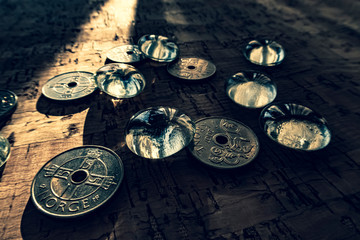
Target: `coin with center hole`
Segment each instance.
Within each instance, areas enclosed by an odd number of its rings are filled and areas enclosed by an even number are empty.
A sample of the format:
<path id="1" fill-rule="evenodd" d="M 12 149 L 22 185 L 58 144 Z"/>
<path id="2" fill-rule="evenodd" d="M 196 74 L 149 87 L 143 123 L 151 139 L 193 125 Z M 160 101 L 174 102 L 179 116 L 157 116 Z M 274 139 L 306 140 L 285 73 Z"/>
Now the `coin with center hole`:
<path id="1" fill-rule="evenodd" d="M 3 119 L 10 115 L 15 109 L 17 105 L 18 99 L 16 94 L 11 91 L 3 89 L 0 89 L 0 119 Z"/>
<path id="2" fill-rule="evenodd" d="M 196 122 L 196 129 L 193 141 L 189 144 L 189 149 L 193 156 L 205 164 L 212 167 L 220 169 L 231 169 L 243 166 L 249 163 L 257 156 L 259 149 L 259 145 L 258 138 L 252 130 L 241 122 L 229 118 L 221 117 L 211 117 L 207 118 L 201 119 Z"/>
<path id="3" fill-rule="evenodd" d="M 211 76 L 216 72 L 216 68 L 214 64 L 204 59 L 193 57 L 183 57 L 178 59 L 178 61 L 169 64 L 167 68 L 168 72 L 173 76 L 183 79 L 188 80 L 201 80 L 207 78 Z"/>
<path id="4" fill-rule="evenodd" d="M 106 55 L 109 60 L 114 62 L 125 63 L 133 63 L 138 62 L 144 59 L 145 58 L 141 51 L 139 49 L 137 45 L 122 45 L 124 46 L 119 46 L 111 49 L 108 51 Z"/>
<path id="5" fill-rule="evenodd" d="M 71 218 L 81 216 L 95 210 L 109 200 L 119 187 L 124 175 L 124 169 L 123 164 L 119 156 L 111 150 L 100 146 L 84 146 L 68 150 L 54 157 L 41 168 L 34 178 L 31 188 L 31 198 L 37 208 L 42 212 L 48 215 L 61 218 Z"/>
<path id="6" fill-rule="evenodd" d="M 73 100 L 81 98 L 89 95 L 95 91 L 97 87 L 94 78 L 94 74 L 89 72 L 79 71 L 73 71 L 75 72 L 70 72 L 58 75 L 52 78 L 46 82 L 42 89 L 43 95 L 50 99 L 62 101 L 63 100 Z"/>

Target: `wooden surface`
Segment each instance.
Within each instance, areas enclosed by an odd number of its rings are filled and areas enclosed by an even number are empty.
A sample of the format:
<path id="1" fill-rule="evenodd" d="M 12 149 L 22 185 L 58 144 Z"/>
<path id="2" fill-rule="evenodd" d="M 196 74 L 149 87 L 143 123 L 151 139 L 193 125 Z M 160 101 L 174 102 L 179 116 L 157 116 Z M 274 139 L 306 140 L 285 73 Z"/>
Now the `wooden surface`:
<path id="1" fill-rule="evenodd" d="M 42 1 L 38 0 L 0 0 L 0 87 L 14 91 L 19 97 L 18 108 L 0 132 L 11 141 L 11 155 L 2 175 L 0 185 L 0 239 L 272 239 L 360 239 L 360 83 L 359 78 L 360 48 L 359 1 L 281 0 L 150 0 L 102 0 Z M 224 116 L 236 119 L 251 127 L 259 138 L 261 148 L 258 157 L 249 165 L 235 171 L 226 172 L 209 169 L 198 163 L 184 150 L 164 160 L 147 160 L 134 155 L 124 144 L 124 126 L 130 117 L 141 109 L 158 105 L 172 106 L 182 109 L 195 120 L 209 116 Z M 172 38 L 179 44 L 182 56 L 196 56 L 211 60 L 219 69 L 214 77 L 205 82 L 190 84 L 179 81 L 170 76 L 163 65 L 148 61 L 137 66 L 147 80 L 145 91 L 135 98 L 124 100 L 114 100 L 99 92 L 84 100 L 69 104 L 62 104 L 50 101 L 41 95 L 41 89 L 47 80 L 58 74 L 78 70 L 94 72 L 104 64 L 106 50 L 119 45 L 137 42 L 139 37 L 148 33 L 162 34 Z M 92 144 L 109 147 L 118 153 L 125 165 L 125 179 L 113 199 L 98 211 L 84 218 L 67 221 L 50 218 L 37 211 L 30 200 L 30 185 L 37 171 L 54 156 L 70 148 Z M 224 93 L 224 80 L 236 72 L 249 69 L 265 71 L 278 85 L 277 101 L 294 101 L 314 109 L 326 118 L 332 132 L 332 141 L 325 150 L 308 153 L 297 152 L 278 146 L 262 133 L 258 124 L 259 110 L 248 110 L 235 105 Z M 271 38 L 281 43 L 286 51 L 286 59 L 279 67 L 262 68 L 245 61 L 241 51 L 248 40 L 261 37 Z"/>

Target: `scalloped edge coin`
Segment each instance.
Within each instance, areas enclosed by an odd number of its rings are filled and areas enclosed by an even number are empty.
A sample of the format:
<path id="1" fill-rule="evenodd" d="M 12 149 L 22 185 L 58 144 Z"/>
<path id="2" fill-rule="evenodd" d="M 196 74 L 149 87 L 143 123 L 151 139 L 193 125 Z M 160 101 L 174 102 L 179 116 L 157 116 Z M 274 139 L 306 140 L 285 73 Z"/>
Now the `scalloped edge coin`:
<path id="1" fill-rule="evenodd" d="M 90 72 L 80 71 L 72 71 L 74 72 L 69 72 L 58 75 L 48 80 L 43 87 L 42 90 L 43 95 L 48 98 L 54 100 L 63 101 L 67 101 L 79 99 L 87 96 L 93 93 L 97 88 L 97 86 L 94 78 L 94 74 Z"/>
<path id="2" fill-rule="evenodd" d="M 188 149 L 193 156 L 205 165 L 219 169 L 233 169 L 241 167 L 248 164 L 255 159 L 259 151 L 259 142 L 257 137 L 253 131 L 246 125 L 236 120 L 225 117 L 207 117 L 199 120 L 195 122 L 196 126 L 195 134 L 192 142 L 189 144 Z"/>
<path id="3" fill-rule="evenodd" d="M 201 58 L 191 57 L 181 57 L 175 62 L 169 63 L 167 67 L 167 69 L 168 73 L 175 77 L 186 80 L 200 80 L 208 78 L 215 74 L 216 70 L 216 66 L 211 62 L 207 60 Z"/>
<path id="4" fill-rule="evenodd" d="M 64 219 L 78 217 L 85 215 L 96 210 L 108 201 L 115 193 L 118 189 L 124 177 L 124 166 L 119 156 L 113 151 L 105 147 L 89 145 L 90 146 L 83 146 L 70 149 L 59 154 L 54 157 L 43 166 L 34 177 L 31 187 L 31 198 L 37 209 L 47 215 Z"/>

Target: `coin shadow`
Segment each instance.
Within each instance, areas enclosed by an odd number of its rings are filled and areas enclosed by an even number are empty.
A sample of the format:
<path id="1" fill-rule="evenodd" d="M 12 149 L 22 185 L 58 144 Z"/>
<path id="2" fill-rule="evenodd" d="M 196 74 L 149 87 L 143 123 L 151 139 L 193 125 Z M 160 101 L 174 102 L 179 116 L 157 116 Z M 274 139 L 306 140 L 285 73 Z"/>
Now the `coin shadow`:
<path id="1" fill-rule="evenodd" d="M 41 95 L 38 100 L 36 106 L 37 111 L 41 113 L 46 115 L 57 116 L 61 116 L 73 114 L 81 112 L 88 108 L 91 104 L 91 102 L 96 93 L 92 93 L 92 94 L 81 99 L 69 101 L 57 101 L 46 98 L 44 95 Z"/>
<path id="2" fill-rule="evenodd" d="M 114 231 L 115 227 L 114 217 L 118 216 L 119 203 L 124 202 L 122 192 L 124 192 L 122 185 L 121 185 L 115 194 L 109 200 L 109 201 L 92 212 L 86 214 L 86 215 L 75 218 L 65 219 L 51 217 L 46 215 L 38 210 L 33 203 L 31 199 L 29 199 L 24 210 L 21 221 L 21 235 L 24 240 L 30 240 L 49 239 L 53 240 L 74 239 L 80 240 L 81 239 L 99 239 L 103 236 L 109 236 Z"/>
<path id="3" fill-rule="evenodd" d="M 138 98 L 132 99 L 115 99 L 102 92 L 93 98 L 93 103 L 87 113 L 84 124 L 83 137 L 83 145 L 99 145 L 107 147 L 115 151 L 123 149 L 125 145 L 124 130 L 126 124 L 132 115 L 141 109 L 133 102 L 138 100 Z"/>

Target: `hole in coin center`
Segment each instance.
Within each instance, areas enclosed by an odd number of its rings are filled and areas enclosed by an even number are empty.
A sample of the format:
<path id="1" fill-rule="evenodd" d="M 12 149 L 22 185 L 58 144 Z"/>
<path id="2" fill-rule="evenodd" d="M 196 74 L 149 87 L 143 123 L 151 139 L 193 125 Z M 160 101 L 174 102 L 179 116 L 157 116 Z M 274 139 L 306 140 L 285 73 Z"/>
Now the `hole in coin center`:
<path id="1" fill-rule="evenodd" d="M 227 137 L 222 135 L 219 135 L 215 137 L 215 141 L 219 144 L 226 144 L 228 142 L 228 138 Z"/>
<path id="2" fill-rule="evenodd" d="M 191 66 L 187 66 L 187 68 L 192 70 L 196 68 L 195 66 L 189 65 Z"/>
<path id="3" fill-rule="evenodd" d="M 126 52 L 129 56 L 130 55 L 134 53 L 134 52 L 130 50 Z"/>
<path id="4" fill-rule="evenodd" d="M 77 82 L 70 82 L 67 84 L 69 88 L 72 88 L 77 86 Z"/>
<path id="5" fill-rule="evenodd" d="M 89 175 L 87 171 L 83 170 L 78 170 L 74 172 L 71 175 L 71 180 L 74 184 L 78 184 L 82 183 L 87 179 L 88 175 Z"/>

